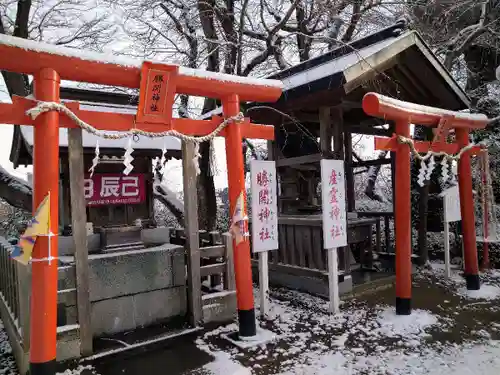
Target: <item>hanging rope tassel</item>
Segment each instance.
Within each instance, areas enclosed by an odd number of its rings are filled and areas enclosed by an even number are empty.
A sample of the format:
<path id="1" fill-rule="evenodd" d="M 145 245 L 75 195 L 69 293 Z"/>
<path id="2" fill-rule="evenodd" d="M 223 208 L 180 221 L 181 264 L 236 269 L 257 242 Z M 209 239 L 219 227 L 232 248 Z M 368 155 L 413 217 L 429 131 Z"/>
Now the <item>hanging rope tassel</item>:
<path id="1" fill-rule="evenodd" d="M 196 171 L 196 175 L 199 175 L 201 171 L 199 165 L 199 159 L 201 158 L 200 149 L 200 145 L 199 143 L 195 143 L 194 152 L 194 156 L 192 160 L 193 163 Z"/>
<path id="2" fill-rule="evenodd" d="M 125 154 L 124 155 L 124 159 L 123 164 L 124 164 L 126 168 L 123 172 L 126 176 L 127 175 L 133 170 L 132 160 L 133 162 L 134 158 L 132 154 L 134 150 L 132 147 L 132 138 L 129 138 Z"/>
<path id="3" fill-rule="evenodd" d="M 432 178 L 431 177 L 433 171 L 435 167 L 435 160 L 434 155 L 432 155 L 427 166 L 427 168 L 425 176 L 425 180 L 428 181 Z"/>
<path id="4" fill-rule="evenodd" d="M 92 165 L 89 169 L 91 179 L 97 166 L 99 162 L 100 158 L 99 142 L 97 139 L 95 149 L 95 156 L 92 160 Z"/>
<path id="5" fill-rule="evenodd" d="M 162 149 L 162 153 L 160 161 L 160 169 L 159 171 L 161 175 L 161 182 L 164 182 L 166 178 L 166 155 L 167 151 L 165 143 Z"/>
<path id="6" fill-rule="evenodd" d="M 421 160 L 420 163 L 420 167 L 418 176 L 417 181 L 418 185 L 422 187 L 426 184 L 425 183 L 427 172 L 427 168 L 425 160 Z"/>
<path id="7" fill-rule="evenodd" d="M 440 163 L 441 167 L 441 182 L 443 189 L 445 185 L 449 178 L 449 171 L 448 160 L 446 156 L 444 156 L 441 161 Z"/>

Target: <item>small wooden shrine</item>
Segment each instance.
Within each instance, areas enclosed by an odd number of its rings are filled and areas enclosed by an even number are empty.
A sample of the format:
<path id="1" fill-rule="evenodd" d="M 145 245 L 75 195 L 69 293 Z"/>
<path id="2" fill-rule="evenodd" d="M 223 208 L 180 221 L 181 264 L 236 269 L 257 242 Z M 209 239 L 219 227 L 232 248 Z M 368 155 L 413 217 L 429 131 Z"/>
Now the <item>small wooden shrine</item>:
<path id="1" fill-rule="evenodd" d="M 278 111 L 273 111 L 258 104 L 249 112 L 256 121 L 266 121 L 275 125 L 276 141 L 268 143 L 269 158 L 275 160 L 279 178 L 279 251 L 271 252 L 269 281 L 327 295 L 326 253 L 323 249 L 321 226 L 320 159 L 325 158 L 344 159 L 345 163 L 347 197 L 348 239 L 349 247 L 340 252 L 341 292 L 350 290 L 356 269 L 375 271 L 372 260 L 375 252 L 382 257 L 393 250 L 389 238 L 389 221 L 393 219 L 393 212 L 357 212 L 354 185 L 354 172 L 362 168 L 393 163 L 393 158 L 366 160 L 353 157 L 352 134 L 360 134 L 390 137 L 393 133 L 393 123 L 367 116 L 362 109 L 362 98 L 368 92 L 372 91 L 409 102 L 452 110 L 468 109 L 469 99 L 417 32 L 408 30 L 405 22 L 399 22 L 392 26 L 273 75 L 269 78 L 283 80 L 284 90 L 279 102 L 268 105 Z M 385 222 L 385 248 L 382 249 L 381 220 Z M 392 165 L 392 176 L 398 176 Z M 393 178 L 392 184 L 397 183 L 397 178 Z"/>
<path id="2" fill-rule="evenodd" d="M 92 223 L 94 228 L 133 225 L 138 220 L 149 222 L 154 218 L 153 205 L 154 201 L 153 190 L 154 173 L 153 168 L 153 159 L 161 156 L 163 147 L 167 149 L 166 158 L 181 158 L 181 143 L 179 139 L 172 137 L 157 139 L 142 137 L 136 137 L 133 142 L 133 171 L 127 176 L 122 173 L 124 169 L 123 158 L 127 144 L 127 139 L 109 140 L 84 132 L 83 138 L 85 181 L 85 195 L 87 203 L 87 220 Z M 137 97 L 126 94 L 87 90 L 65 87 L 60 89 L 62 102 L 80 101 L 82 110 L 135 114 L 137 110 Z M 59 132 L 60 136 L 60 229 L 71 225 L 70 192 L 70 177 L 68 155 L 68 130 L 61 128 Z M 32 164 L 32 151 L 34 135 L 32 126 L 15 126 L 10 159 L 15 166 Z M 89 171 L 96 153 L 97 145 L 99 149 L 100 159 L 92 176 Z"/>

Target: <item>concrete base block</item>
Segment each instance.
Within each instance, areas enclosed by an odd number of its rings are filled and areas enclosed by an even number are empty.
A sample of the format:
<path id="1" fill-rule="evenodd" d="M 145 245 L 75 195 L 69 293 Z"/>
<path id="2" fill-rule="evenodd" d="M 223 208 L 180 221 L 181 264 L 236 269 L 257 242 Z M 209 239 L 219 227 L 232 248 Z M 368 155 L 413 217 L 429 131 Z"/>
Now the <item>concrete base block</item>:
<path id="1" fill-rule="evenodd" d="M 57 340 L 56 355 L 57 361 L 63 361 L 80 357 L 81 343 L 78 326 L 58 327 Z"/>
<path id="2" fill-rule="evenodd" d="M 269 283 L 272 285 L 280 286 L 325 297 L 329 297 L 328 279 L 326 278 L 322 279 L 318 278 L 294 275 L 282 272 L 269 272 Z M 343 282 L 339 282 L 339 293 L 340 295 L 352 292 L 353 286 L 351 275 L 346 275 Z M 254 269 L 254 277 L 259 277 L 255 273 L 258 271 Z"/>
<path id="3" fill-rule="evenodd" d="M 213 322 L 228 322 L 237 318 L 237 301 L 235 292 L 220 292 L 213 295 L 206 295 L 202 297 L 203 307 L 203 320 L 205 324 Z"/>
<path id="4" fill-rule="evenodd" d="M 69 256 L 74 255 L 75 251 L 75 247 L 74 240 L 72 236 L 59 236 L 58 243 L 58 256 Z M 88 252 L 91 253 L 99 252 L 101 248 L 101 242 L 99 234 L 92 234 L 87 236 L 87 242 Z"/>
<path id="5" fill-rule="evenodd" d="M 169 228 L 165 227 L 156 227 L 158 228 L 144 229 L 141 232 L 141 239 L 145 246 L 152 245 L 161 245 L 170 242 L 170 233 Z"/>
<path id="6" fill-rule="evenodd" d="M 162 320 L 185 314 L 187 310 L 186 290 L 185 286 L 171 288 L 152 291 L 129 296 L 125 296 L 93 302 L 91 307 L 92 313 L 92 326 L 94 336 L 117 333 L 149 325 Z"/>
<path id="7" fill-rule="evenodd" d="M 93 302 L 122 296 L 133 295 L 176 286 L 185 285 L 185 275 L 184 248 L 176 245 L 165 244 L 161 246 L 140 250 L 133 250 L 103 254 L 89 256 L 89 280 L 90 298 Z M 178 277 L 179 273 L 183 277 Z"/>

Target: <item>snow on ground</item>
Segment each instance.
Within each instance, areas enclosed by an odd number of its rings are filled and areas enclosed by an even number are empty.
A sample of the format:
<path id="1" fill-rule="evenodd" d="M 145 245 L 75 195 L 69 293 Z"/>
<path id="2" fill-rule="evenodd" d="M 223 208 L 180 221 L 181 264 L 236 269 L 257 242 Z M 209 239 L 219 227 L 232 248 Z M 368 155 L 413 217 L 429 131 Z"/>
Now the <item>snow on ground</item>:
<path id="1" fill-rule="evenodd" d="M 15 362 L 12 354 L 12 350 L 8 340 L 8 338 L 3 325 L 0 320 L 0 375 L 16 375 L 18 374 Z"/>
<path id="2" fill-rule="evenodd" d="M 431 262 L 432 272 L 440 278 L 442 283 L 448 287 L 451 291 L 464 298 L 469 299 L 494 300 L 500 298 L 500 287 L 497 285 L 492 285 L 491 282 L 495 282 L 497 278 L 500 279 L 500 271 L 496 270 L 489 270 L 482 274 L 483 280 L 480 290 L 475 291 L 466 289 L 465 280 L 461 277 L 462 269 L 452 265 L 451 274 L 449 280 L 445 276 L 445 265 L 441 262 Z"/>
<path id="3" fill-rule="evenodd" d="M 474 299 L 482 299 L 489 300 L 496 299 L 500 297 L 500 287 L 493 285 L 483 284 L 479 290 L 467 290 L 466 287 L 462 287 L 457 290 L 458 294 L 467 298 Z"/>
<path id="4" fill-rule="evenodd" d="M 68 369 L 61 373 L 57 373 L 56 375 L 80 375 L 85 372 L 86 374 L 90 373 L 95 374 L 94 370 L 93 372 L 93 367 L 89 365 L 85 366 L 80 365 L 75 369 Z"/>
<path id="5" fill-rule="evenodd" d="M 366 356 L 347 356 L 338 352 L 312 353 L 306 353 L 307 363 L 299 364 L 290 370 L 279 373 L 279 375 L 348 375 L 364 373 L 368 374 L 413 375 L 427 374 L 452 375 L 494 375 L 500 368 L 500 348 L 497 340 L 486 345 L 468 345 L 462 348 L 450 347 L 441 352 L 430 349 L 421 354 L 413 353 L 408 354 L 398 351 Z"/>
<path id="6" fill-rule="evenodd" d="M 438 287 L 435 279 L 425 281 L 425 276 L 418 276 L 420 285 L 415 285 L 415 292 L 419 291 L 424 299 L 438 297 L 438 304 L 430 303 L 431 310 L 414 308 L 410 316 L 396 316 L 393 306 L 386 304 L 385 297 L 374 297 L 374 306 L 362 300 L 345 300 L 340 314 L 333 316 L 328 313 L 328 304 L 325 300 L 302 293 L 285 290 L 272 290 L 268 321 L 260 321 L 261 325 L 279 334 L 276 342 L 249 349 L 241 350 L 223 341 L 222 334 L 238 328 L 233 324 L 207 333 L 196 343 L 212 351 L 223 350 L 231 361 L 238 361 L 256 375 L 417 375 L 430 373 L 444 375 L 491 375 L 500 372 L 500 322 L 479 322 L 456 329 L 457 324 L 476 320 L 475 312 L 479 310 L 486 314 L 494 313 L 493 307 L 497 301 L 485 300 L 488 306 L 480 305 L 460 295 L 459 290 L 464 284 L 457 271 L 454 279 Z M 500 274 L 490 273 L 481 276 L 491 284 L 483 284 L 483 298 L 500 298 L 495 292 L 498 287 L 492 278 L 497 277 L 496 283 L 500 283 Z M 439 266 L 430 272 L 436 272 L 439 282 L 444 274 Z M 445 292 L 444 297 L 434 291 L 440 288 Z M 470 335 L 463 334 L 461 330 L 470 331 Z M 435 293 L 427 292 L 426 286 Z"/>
<path id="7" fill-rule="evenodd" d="M 218 350 L 211 349 L 209 345 L 207 345 L 203 339 L 198 339 L 196 342 L 198 348 L 213 356 L 214 360 L 202 367 L 199 371 L 195 371 L 195 373 L 199 373 L 205 375 L 251 375 L 251 371 L 231 358 L 231 354 L 227 352 Z M 204 339 L 205 339 L 211 336 L 229 333 L 239 328 L 236 324 L 230 324 L 209 332 L 204 335 Z"/>
<path id="8" fill-rule="evenodd" d="M 438 324 L 438 318 L 434 315 L 427 311 L 417 309 L 413 310 L 411 315 L 406 316 L 396 315 L 395 311 L 393 307 L 386 307 L 380 311 L 377 317 L 377 322 L 381 327 L 375 331 L 388 337 L 396 337 L 398 336 L 413 337 L 417 339 L 420 334 L 425 331 L 426 328 Z"/>
<path id="9" fill-rule="evenodd" d="M 259 320 L 260 326 L 275 333 L 276 340 L 249 348 L 241 349 L 227 341 L 223 336 L 237 330 L 238 325 L 234 323 L 201 333 L 194 344 L 213 357 L 213 361 L 182 375 L 408 375 L 438 374 L 443 375 L 492 375 L 500 372 L 500 337 L 499 300 L 500 272 L 490 271 L 481 275 L 482 283 L 479 300 L 460 292 L 465 284 L 457 269 L 450 280 L 445 279 L 442 266 L 433 264 L 432 270 L 422 270 L 414 279 L 414 308 L 410 316 L 396 316 L 393 305 L 394 289 L 378 289 L 370 295 L 344 300 L 341 307 L 341 313 L 333 316 L 328 311 L 328 302 L 323 299 L 299 292 L 281 289 L 271 289 L 268 320 Z M 0 375 L 15 375 L 14 364 L 5 333 L 0 327 Z M 58 375 L 80 375 L 94 373 L 93 369 L 82 367 L 64 372 Z M 257 313 L 259 315 L 258 290 L 255 290 Z"/>

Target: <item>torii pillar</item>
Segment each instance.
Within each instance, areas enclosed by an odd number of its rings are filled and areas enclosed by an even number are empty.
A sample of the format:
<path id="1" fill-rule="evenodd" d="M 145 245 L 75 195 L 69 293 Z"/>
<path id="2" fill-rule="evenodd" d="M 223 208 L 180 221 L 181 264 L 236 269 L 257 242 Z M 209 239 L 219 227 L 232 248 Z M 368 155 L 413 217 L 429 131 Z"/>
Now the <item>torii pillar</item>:
<path id="1" fill-rule="evenodd" d="M 398 137 L 410 138 L 410 124 L 415 124 L 433 127 L 437 127 L 437 135 L 434 143 L 426 142 L 412 141 L 415 148 L 419 153 L 425 153 L 430 150 L 438 152 L 443 151 L 450 155 L 455 154 L 469 144 L 469 131 L 475 129 L 482 129 L 487 125 L 488 119 L 485 115 L 456 112 L 405 102 L 374 93 L 367 93 L 363 99 L 363 109 L 368 115 L 395 122 L 395 134 L 390 138 L 375 138 L 375 149 L 396 152 L 396 176 L 394 209 L 396 228 L 396 314 L 401 315 L 407 315 L 411 314 L 412 262 L 411 233 L 410 148 L 408 144 L 400 143 Z M 475 222 L 472 189 L 472 182 L 470 158 L 471 153 L 481 152 L 479 147 L 475 147 L 461 155 L 458 167 L 461 211 L 464 247 L 465 269 L 465 277 L 468 290 L 476 290 L 480 288 L 477 251 L 475 233 Z M 446 136 L 451 128 L 455 129 L 457 143 L 446 143 Z"/>

